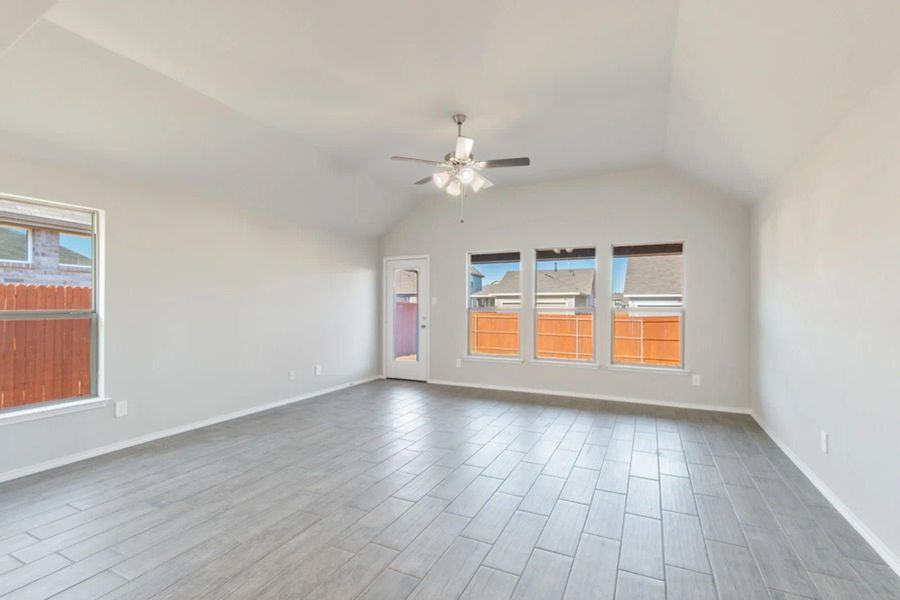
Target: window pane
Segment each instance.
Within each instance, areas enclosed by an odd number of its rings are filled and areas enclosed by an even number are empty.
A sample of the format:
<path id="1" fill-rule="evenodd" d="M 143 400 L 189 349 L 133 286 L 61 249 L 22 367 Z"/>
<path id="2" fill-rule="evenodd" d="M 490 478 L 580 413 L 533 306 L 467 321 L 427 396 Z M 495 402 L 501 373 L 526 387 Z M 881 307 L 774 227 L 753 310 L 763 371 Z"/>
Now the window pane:
<path id="1" fill-rule="evenodd" d="M 27 261 L 20 264 L 0 261 L 0 289 L 0 310 L 91 309 L 93 300 L 93 217 L 92 212 L 23 202 L 0 198 L 0 222 L 6 221 L 0 228 L 0 257 L 11 253 L 17 247 L 15 255 Z"/>
<path id="2" fill-rule="evenodd" d="M 469 327 L 470 353 L 474 355 L 488 355 L 517 356 L 519 352 L 519 312 L 501 312 L 472 309 L 469 312 Z"/>
<path id="3" fill-rule="evenodd" d="M 394 289 L 394 360 L 418 361 L 418 323 L 419 319 L 418 302 L 418 272 L 414 270 L 396 270 L 395 274 Z"/>
<path id="4" fill-rule="evenodd" d="M 661 307 L 679 307 L 683 305 L 683 256 L 681 244 L 662 244 L 658 245 L 615 247 L 613 253 L 613 305 L 618 308 Z"/>
<path id="5" fill-rule="evenodd" d="M 470 308 L 499 308 L 516 309 L 521 306 L 521 288 L 520 275 L 521 263 L 519 253 L 515 252 L 506 253 L 474 254 L 470 256 L 469 282 Z"/>
<path id="6" fill-rule="evenodd" d="M 593 348 L 594 316 L 592 311 L 579 310 L 567 311 L 542 311 L 538 308 L 536 326 L 536 357 L 544 358 L 592 361 L 594 357 Z"/>
<path id="7" fill-rule="evenodd" d="M 645 313 L 621 310 L 614 310 L 614 321 L 613 362 L 665 366 L 681 366 L 681 312 L 659 312 Z"/>
<path id="8" fill-rule="evenodd" d="M 28 259 L 28 230 L 25 228 L 2 225 L 0 225 L 0 261 L 11 261 L 26 262 Z"/>
<path id="9" fill-rule="evenodd" d="M 74 318 L 68 319 L 17 320 L 0 320 L 0 410 L 49 401 L 87 396 L 91 395 L 92 318 Z"/>
<path id="10" fill-rule="evenodd" d="M 478 355 L 518 356 L 520 324 L 518 310 L 521 306 L 521 258 L 518 252 L 490 253 L 471 254 L 468 275 L 469 313 L 469 354 Z"/>
<path id="11" fill-rule="evenodd" d="M 67 233 L 59 233 L 59 261 L 61 265 L 86 267 L 91 268 L 93 263 L 92 259 L 93 253 L 92 240 L 91 236 L 71 234 Z"/>
<path id="12" fill-rule="evenodd" d="M 534 305 L 537 312 L 535 357 L 572 360 L 593 360 L 593 310 L 596 304 L 595 293 L 596 254 L 595 248 L 556 248 L 536 251 L 535 295 Z"/>

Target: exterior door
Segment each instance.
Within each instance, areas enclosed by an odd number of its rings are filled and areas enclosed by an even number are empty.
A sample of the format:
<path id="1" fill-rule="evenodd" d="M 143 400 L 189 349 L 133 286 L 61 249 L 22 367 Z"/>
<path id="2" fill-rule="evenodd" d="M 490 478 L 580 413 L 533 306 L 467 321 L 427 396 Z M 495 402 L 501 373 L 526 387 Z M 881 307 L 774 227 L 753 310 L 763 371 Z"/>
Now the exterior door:
<path id="1" fill-rule="evenodd" d="M 385 322 L 384 335 L 385 377 L 426 381 L 428 376 L 429 309 L 430 305 L 428 257 L 411 258 L 389 258 L 385 260 L 384 284 L 385 294 Z"/>

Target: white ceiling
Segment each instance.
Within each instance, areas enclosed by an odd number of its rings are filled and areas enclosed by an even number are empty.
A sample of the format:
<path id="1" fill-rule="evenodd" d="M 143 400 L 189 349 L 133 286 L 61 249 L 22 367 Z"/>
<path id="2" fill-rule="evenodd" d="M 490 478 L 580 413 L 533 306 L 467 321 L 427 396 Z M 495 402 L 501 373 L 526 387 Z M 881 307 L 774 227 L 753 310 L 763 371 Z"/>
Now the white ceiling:
<path id="1" fill-rule="evenodd" d="M 418 166 L 387 161 L 393 153 L 437 159 L 452 148 L 455 129 L 448 116 L 460 110 L 469 114 L 466 133 L 475 138 L 478 158 L 530 155 L 533 167 L 491 171 L 491 178 L 502 186 L 615 167 L 665 162 L 746 199 L 758 198 L 854 104 L 900 65 L 900 3 L 895 0 L 697 0 L 419 1 L 343 2 L 214 0 L 0 0 L 0 151 L 104 173 L 195 189 L 249 202 L 261 209 L 364 235 L 384 232 L 415 199 L 438 191 L 409 185 L 429 172 Z"/>

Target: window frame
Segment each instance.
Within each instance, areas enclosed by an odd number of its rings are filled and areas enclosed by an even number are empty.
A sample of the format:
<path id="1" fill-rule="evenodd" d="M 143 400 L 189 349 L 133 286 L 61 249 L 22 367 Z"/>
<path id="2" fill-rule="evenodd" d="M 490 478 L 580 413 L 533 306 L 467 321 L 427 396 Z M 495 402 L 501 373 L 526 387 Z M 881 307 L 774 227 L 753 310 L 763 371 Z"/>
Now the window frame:
<path id="1" fill-rule="evenodd" d="M 9 222 L 0 218 L 0 227 L 4 227 L 24 229 L 26 233 L 26 260 L 19 260 L 0 257 L 0 264 L 5 265 L 32 265 L 33 261 L 33 228 L 20 224 Z"/>
<path id="2" fill-rule="evenodd" d="M 533 353 L 532 360 L 537 363 L 548 364 L 556 364 L 576 366 L 600 366 L 597 341 L 598 337 L 597 306 L 597 292 L 600 263 L 598 259 L 599 247 L 595 244 L 585 244 L 579 245 L 564 244 L 533 249 L 533 279 L 531 303 L 533 330 Z M 575 250 L 593 249 L 594 253 L 594 303 L 590 308 L 564 307 L 538 307 L 538 301 L 537 280 L 539 272 L 538 265 L 538 253 L 544 251 L 551 250 L 555 248 L 571 248 Z M 566 312 L 583 313 L 590 312 L 592 316 L 591 334 L 592 338 L 592 352 L 593 356 L 591 360 L 583 360 L 574 358 L 538 357 L 538 322 L 539 312 L 551 312 L 562 313 Z"/>
<path id="3" fill-rule="evenodd" d="M 92 256 L 91 275 L 91 309 L 0 310 L 0 321 L 63 320 L 89 319 L 91 324 L 90 387 L 88 394 L 0 409 L 0 425 L 10 424 L 50 416 L 105 406 L 104 347 L 103 263 L 104 213 L 98 209 L 9 194 L 0 194 L 0 199 L 21 203 L 82 212 L 91 215 L 89 233 L 73 229 L 73 233 L 91 237 Z M 30 226 L 26 224 L 28 216 L 22 216 L 21 223 L 14 226 L 26 227 L 30 233 L 35 226 L 53 228 L 38 222 Z M 6 219 L 0 218 L 5 224 Z"/>
<path id="4" fill-rule="evenodd" d="M 467 359 L 518 362 L 522 362 L 522 312 L 524 299 L 523 294 L 523 279 L 522 275 L 524 270 L 523 252 L 518 249 L 501 249 L 503 250 L 471 251 L 466 252 L 465 269 L 465 285 L 466 293 L 465 298 L 466 320 L 466 347 L 464 355 Z M 508 313 L 514 313 L 518 315 L 518 327 L 517 336 L 518 342 L 516 354 L 500 354 L 472 353 L 471 315 L 473 310 L 471 303 L 472 293 L 470 283 L 470 270 L 472 266 L 471 256 L 495 254 L 511 254 L 512 252 L 519 255 L 519 304 L 517 308 L 478 307 L 479 312 Z"/>
<path id="5" fill-rule="evenodd" d="M 685 360 L 685 329 L 687 298 L 687 291 L 686 245 L 684 241 L 663 241 L 659 242 L 618 243 L 610 245 L 610 251 L 608 263 L 610 267 L 609 278 L 608 312 L 610 329 L 609 342 L 609 366 L 613 369 L 628 369 L 656 371 L 677 372 L 687 371 Z M 671 245 L 681 245 L 682 269 L 681 283 L 682 285 L 681 302 L 680 306 L 650 306 L 630 308 L 619 308 L 615 306 L 613 281 L 614 275 L 613 261 L 615 260 L 615 249 L 622 247 L 656 246 Z M 679 317 L 679 365 L 672 365 L 620 362 L 615 361 L 615 317 L 617 312 L 658 314 L 662 315 L 677 313 Z"/>

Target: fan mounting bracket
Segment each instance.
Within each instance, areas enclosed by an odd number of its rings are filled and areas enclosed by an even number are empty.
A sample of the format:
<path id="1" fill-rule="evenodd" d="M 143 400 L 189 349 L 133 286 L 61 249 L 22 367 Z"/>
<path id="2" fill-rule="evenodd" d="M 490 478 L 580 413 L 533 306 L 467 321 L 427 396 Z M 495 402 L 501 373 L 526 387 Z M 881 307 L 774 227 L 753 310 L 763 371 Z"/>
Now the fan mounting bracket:
<path id="1" fill-rule="evenodd" d="M 461 126 L 465 121 L 467 117 L 465 114 L 457 113 L 459 114 L 455 114 L 451 117 L 456 124 Z"/>

